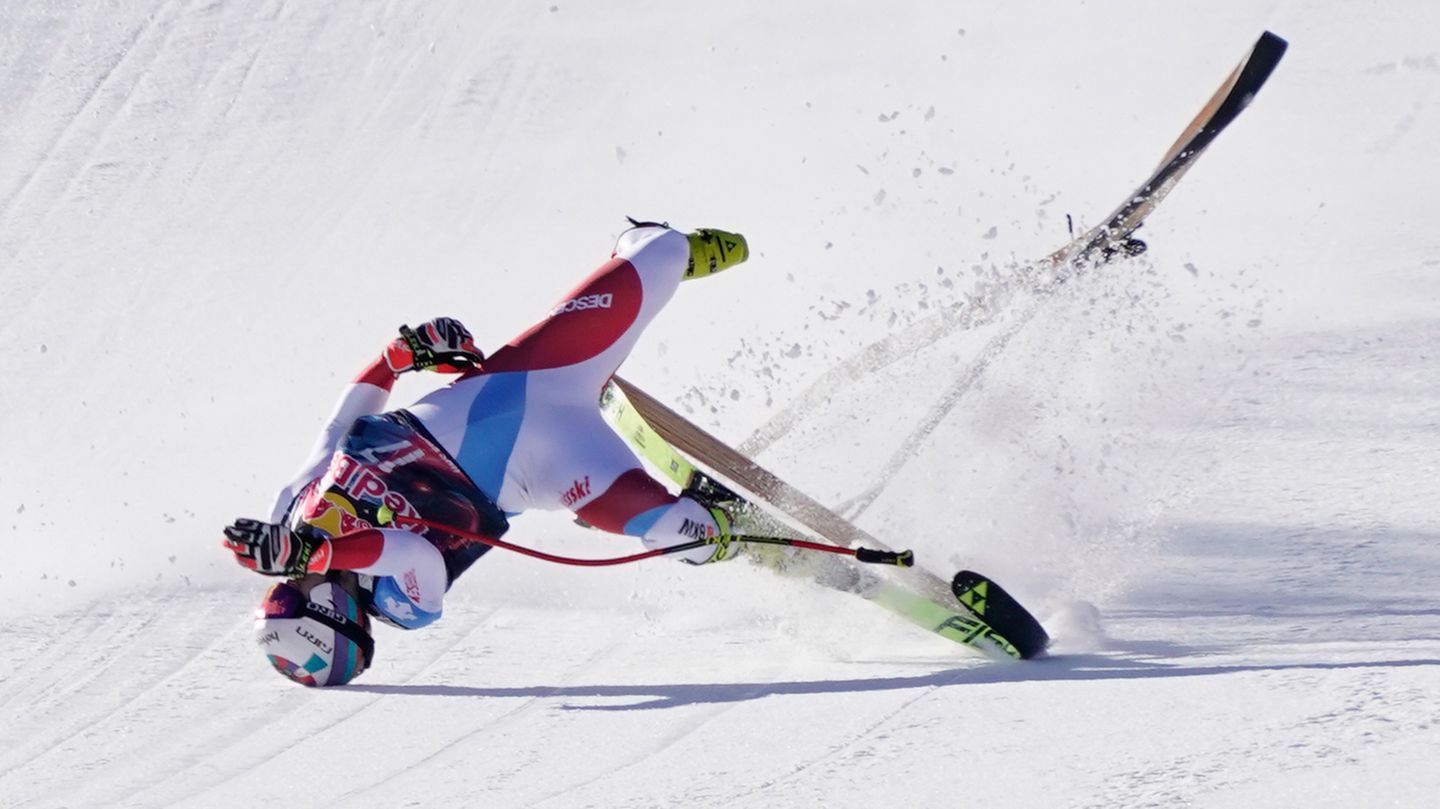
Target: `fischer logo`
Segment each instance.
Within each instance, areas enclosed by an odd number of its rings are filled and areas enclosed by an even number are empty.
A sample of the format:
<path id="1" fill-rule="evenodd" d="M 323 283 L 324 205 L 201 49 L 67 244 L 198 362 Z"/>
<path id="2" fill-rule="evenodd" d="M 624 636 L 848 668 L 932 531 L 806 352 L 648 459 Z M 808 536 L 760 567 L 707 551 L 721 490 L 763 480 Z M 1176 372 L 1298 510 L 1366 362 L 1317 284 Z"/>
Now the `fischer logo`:
<path id="1" fill-rule="evenodd" d="M 574 298 L 560 303 L 550 311 L 549 316 L 553 317 L 557 315 L 581 310 L 594 309 L 611 309 L 613 302 L 613 294 L 608 292 L 603 294 L 593 294 Z"/>
<path id="2" fill-rule="evenodd" d="M 567 508 L 572 506 L 576 503 L 590 495 L 591 491 L 591 484 L 589 476 L 585 476 L 583 480 L 574 481 L 571 487 L 561 495 L 561 503 Z"/>

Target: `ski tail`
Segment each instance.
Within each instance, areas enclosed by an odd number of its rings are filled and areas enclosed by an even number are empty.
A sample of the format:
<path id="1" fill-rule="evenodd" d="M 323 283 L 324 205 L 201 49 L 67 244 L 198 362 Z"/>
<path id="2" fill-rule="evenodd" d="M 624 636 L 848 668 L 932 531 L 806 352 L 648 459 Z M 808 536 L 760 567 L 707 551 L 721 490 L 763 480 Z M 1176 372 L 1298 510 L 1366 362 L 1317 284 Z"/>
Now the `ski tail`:
<path id="1" fill-rule="evenodd" d="M 1020 276 L 1013 290 L 1046 289 L 1056 275 L 1063 277 L 1073 270 L 1137 254 L 1137 245 L 1126 245 L 1132 235 L 1147 219 L 1202 152 L 1243 111 L 1276 68 L 1288 45 L 1283 38 L 1266 31 L 1167 151 L 1154 172 L 1105 219 L 1037 261 Z M 959 330 L 977 327 L 994 321 L 1003 308 L 992 302 L 977 305 L 972 301 L 963 306 L 956 304 L 942 306 L 939 311 L 864 347 L 810 382 L 738 446 L 752 457 L 768 448 L 828 401 L 830 393 L 891 365 Z"/>
<path id="2" fill-rule="evenodd" d="M 1251 102 L 1258 91 L 1267 81 L 1288 48 L 1288 42 L 1272 32 L 1264 31 L 1250 51 L 1186 128 L 1157 166 L 1157 175 L 1166 167 L 1188 153 L 1190 161 L 1211 143 Z"/>
<path id="3" fill-rule="evenodd" d="M 1091 261 L 1097 253 L 1104 254 L 1122 243 L 1137 230 L 1220 133 L 1228 127 L 1250 103 L 1278 65 L 1288 47 L 1288 41 L 1266 30 L 1172 145 L 1149 178 L 1106 218 L 1105 223 L 1048 257 L 1046 261 L 1055 264 L 1084 264 Z"/>

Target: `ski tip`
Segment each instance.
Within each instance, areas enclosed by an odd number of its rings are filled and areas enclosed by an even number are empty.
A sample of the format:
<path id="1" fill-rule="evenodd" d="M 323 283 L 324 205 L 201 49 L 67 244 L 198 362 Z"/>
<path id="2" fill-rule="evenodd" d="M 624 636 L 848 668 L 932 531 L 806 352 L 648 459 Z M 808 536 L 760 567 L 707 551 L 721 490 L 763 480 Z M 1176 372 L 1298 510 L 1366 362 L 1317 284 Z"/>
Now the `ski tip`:
<path id="1" fill-rule="evenodd" d="M 962 607 L 986 623 L 1016 649 L 1021 659 L 1028 660 L 1043 655 L 1050 643 L 1050 637 L 1035 617 L 999 585 L 987 577 L 974 571 L 962 570 L 955 575 L 951 583 L 952 592 Z"/>
<path id="2" fill-rule="evenodd" d="M 1262 33 L 1251 53 L 1266 55 L 1272 61 L 1278 62 L 1288 48 L 1289 42 L 1284 38 L 1271 31 L 1267 30 Z"/>
<path id="3" fill-rule="evenodd" d="M 1267 42 L 1282 47 L 1288 47 L 1288 40 L 1269 30 L 1265 30 L 1260 37 L 1260 42 Z"/>

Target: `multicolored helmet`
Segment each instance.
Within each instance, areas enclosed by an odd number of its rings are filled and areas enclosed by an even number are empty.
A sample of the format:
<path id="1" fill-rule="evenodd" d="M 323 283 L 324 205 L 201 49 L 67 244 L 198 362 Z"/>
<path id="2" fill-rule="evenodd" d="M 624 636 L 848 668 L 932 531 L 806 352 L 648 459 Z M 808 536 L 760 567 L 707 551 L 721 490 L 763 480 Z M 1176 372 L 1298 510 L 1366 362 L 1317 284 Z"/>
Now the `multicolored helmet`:
<path id="1" fill-rule="evenodd" d="M 308 587 L 302 582 L 280 582 L 271 587 L 256 613 L 255 636 L 258 644 L 276 670 L 289 679 L 307 686 L 333 686 L 346 684 L 362 673 L 373 660 L 374 648 L 369 619 L 359 603 L 332 574 Z"/>

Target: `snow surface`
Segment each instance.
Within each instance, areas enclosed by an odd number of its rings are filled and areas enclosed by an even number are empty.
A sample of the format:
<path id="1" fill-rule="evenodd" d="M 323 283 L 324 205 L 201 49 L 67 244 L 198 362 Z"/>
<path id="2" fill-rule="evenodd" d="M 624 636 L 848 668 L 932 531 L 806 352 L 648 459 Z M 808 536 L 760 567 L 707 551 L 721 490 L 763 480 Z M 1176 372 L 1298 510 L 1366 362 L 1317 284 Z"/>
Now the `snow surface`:
<path id="1" fill-rule="evenodd" d="M 1434 806 L 1440 803 L 1440 608 L 1436 604 L 1440 435 L 1440 202 L 1440 3 L 1234 2 L 875 3 L 255 2 L 4 0 L 0 40 L 0 511 L 0 584 L 12 615 L 0 631 L 0 807 L 341 805 L 530 807 L 781 806 Z M 218 548 L 218 529 L 237 515 L 257 515 L 302 457 L 339 387 L 402 323 L 450 313 L 491 347 L 517 333 L 605 255 L 626 214 L 744 231 L 755 251 L 747 267 L 684 289 L 625 366 L 628 377 L 740 444 L 829 368 L 891 331 L 988 289 L 995 316 L 853 381 L 759 455 L 773 470 L 834 505 L 873 493 L 858 522 L 944 574 L 963 564 L 989 572 L 1037 610 L 1058 640 L 1050 660 L 991 664 L 861 601 L 736 565 L 694 570 L 663 561 L 584 571 L 493 554 L 457 584 L 441 623 L 416 634 L 378 629 L 378 662 L 353 688 L 307 691 L 275 677 L 249 640 L 250 612 L 263 586 Z M 1152 252 L 1037 301 L 1014 289 L 1014 266 L 1064 242 L 1066 213 L 1093 223 L 1142 178 L 1255 37 L 1268 27 L 1291 40 L 1292 49 L 1252 108 L 1222 136 L 1143 230 Z M 559 514 L 523 518 L 512 536 L 552 550 L 603 555 L 635 544 L 580 531 Z M 917 452 L 876 478 L 957 378 L 974 377 Z M 406 380 L 396 405 L 425 390 L 426 380 Z"/>

